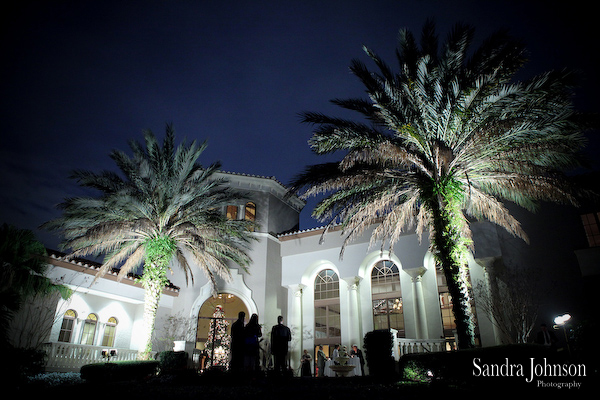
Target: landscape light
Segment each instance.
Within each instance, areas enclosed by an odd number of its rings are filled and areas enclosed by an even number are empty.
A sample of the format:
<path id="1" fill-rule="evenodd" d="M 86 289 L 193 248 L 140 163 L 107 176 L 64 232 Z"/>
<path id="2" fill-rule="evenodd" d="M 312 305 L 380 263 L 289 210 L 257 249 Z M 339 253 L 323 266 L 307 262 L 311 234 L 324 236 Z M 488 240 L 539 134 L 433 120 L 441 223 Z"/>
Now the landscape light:
<path id="1" fill-rule="evenodd" d="M 569 314 L 565 314 L 561 316 L 558 316 L 554 319 L 554 323 L 558 325 L 564 325 L 567 321 L 571 319 L 571 315 Z"/>

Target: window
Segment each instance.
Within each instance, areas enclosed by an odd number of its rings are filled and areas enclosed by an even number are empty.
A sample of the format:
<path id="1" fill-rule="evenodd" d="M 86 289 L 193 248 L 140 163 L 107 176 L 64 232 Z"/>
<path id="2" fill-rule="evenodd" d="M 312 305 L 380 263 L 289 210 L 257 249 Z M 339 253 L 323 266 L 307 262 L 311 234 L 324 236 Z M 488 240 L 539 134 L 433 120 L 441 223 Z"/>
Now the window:
<path id="1" fill-rule="evenodd" d="M 77 317 L 77 313 L 74 310 L 70 309 L 65 312 L 59 334 L 58 341 L 61 342 L 67 342 L 67 343 L 71 342 L 72 335 L 75 321 Z"/>
<path id="2" fill-rule="evenodd" d="M 336 273 L 332 270 L 328 269 L 320 272 L 315 280 L 315 300 L 327 299 L 332 298 L 339 298 L 339 279 Z"/>
<path id="3" fill-rule="evenodd" d="M 245 206 L 245 213 L 244 217 L 246 221 L 255 222 L 256 220 L 256 204 L 252 202 L 248 202 Z"/>
<path id="4" fill-rule="evenodd" d="M 405 332 L 403 310 L 403 305 L 400 281 L 400 275 L 398 267 L 392 262 L 388 260 L 381 260 L 374 266 L 371 275 L 372 300 L 374 329 L 394 329 L 398 331 L 398 337 L 405 337 Z"/>
<path id="5" fill-rule="evenodd" d="M 252 202 L 248 202 L 245 206 L 245 220 L 254 222 L 256 219 L 256 204 Z"/>
<path id="6" fill-rule="evenodd" d="M 238 219 L 238 206 L 233 205 L 229 205 L 226 209 L 226 218 L 231 220 L 235 220 Z"/>
<path id="7" fill-rule="evenodd" d="M 581 217 L 585 231 L 589 246 L 591 247 L 600 246 L 600 213 L 589 213 L 581 215 Z"/>
<path id="8" fill-rule="evenodd" d="M 454 340 L 454 335 L 456 328 L 454 313 L 452 307 L 453 305 L 451 296 L 449 292 L 445 275 L 441 267 L 436 267 L 436 276 L 439 296 L 440 308 L 444 337 L 452 343 Z M 476 309 L 473 302 L 471 304 L 471 310 L 474 318 L 475 330 L 475 341 L 477 345 L 479 342 L 479 333 Z M 470 274 L 467 274 L 467 279 L 469 282 L 469 287 L 472 287 L 470 280 Z M 473 299 L 472 292 L 471 294 L 471 299 Z"/>
<path id="9" fill-rule="evenodd" d="M 340 312 L 339 289 L 339 277 L 332 269 L 320 271 L 315 280 L 315 344 L 335 344 L 340 342 L 341 338 L 341 323 Z"/>
<path id="10" fill-rule="evenodd" d="M 97 323 L 98 319 L 95 314 L 91 313 L 88 316 L 84 324 L 83 329 L 81 340 L 81 344 L 93 345 L 95 336 Z"/>
<path id="11" fill-rule="evenodd" d="M 102 346 L 106 346 L 110 347 L 114 346 L 114 344 L 116 332 L 117 321 L 115 317 L 110 317 L 105 327 L 104 332 L 102 343 Z"/>

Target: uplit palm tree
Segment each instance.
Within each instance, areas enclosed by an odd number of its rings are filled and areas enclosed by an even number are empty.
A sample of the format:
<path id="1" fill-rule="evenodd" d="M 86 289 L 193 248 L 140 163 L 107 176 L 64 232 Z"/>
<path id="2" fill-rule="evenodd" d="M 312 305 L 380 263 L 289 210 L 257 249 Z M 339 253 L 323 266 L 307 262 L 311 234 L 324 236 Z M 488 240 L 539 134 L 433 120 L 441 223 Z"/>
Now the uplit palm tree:
<path id="1" fill-rule="evenodd" d="M 368 99 L 331 100 L 334 104 L 363 115 L 364 121 L 355 121 L 309 112 L 302 114 L 303 121 L 316 126 L 309 144 L 314 152 L 321 155 L 342 152 L 341 160 L 309 167 L 293 181 L 292 187 L 305 198 L 318 195 L 323 198 L 314 209 L 313 216 L 333 224 L 341 224 L 345 240 L 342 250 L 368 227 L 378 223 L 371 236 L 371 243 L 389 241 L 391 247 L 407 229 L 415 229 L 419 236 L 428 228 L 432 252 L 444 272 L 452 299 L 460 348 L 472 347 L 474 343 L 474 326 L 467 282 L 467 256 L 473 248 L 468 218 L 486 219 L 499 225 L 515 236 L 528 240 L 519 223 L 501 202 L 506 200 L 533 211 L 539 201 L 575 202 L 569 186 L 560 171 L 577 165 L 577 155 L 584 143 L 580 119 L 573 110 L 570 90 L 571 76 L 566 72 L 547 72 L 522 83 L 511 82 L 525 61 L 524 46 L 501 31 L 493 35 L 471 54 L 470 47 L 474 34 L 472 27 L 460 25 L 454 27 L 440 49 L 433 22 L 424 25 L 420 46 L 409 31 L 401 30 L 397 51 L 399 70 L 395 72 L 369 48 L 363 49 L 377 67 L 378 72 L 371 72 L 361 61 L 353 60 L 350 70 L 365 85 Z"/>
<path id="2" fill-rule="evenodd" d="M 145 290 L 142 343 L 139 358 L 147 358 L 151 350 L 151 340 L 159 300 L 163 289 L 168 282 L 167 271 L 176 263 L 185 271 L 186 281 L 193 278 L 193 267 L 197 267 L 205 273 L 213 284 L 213 293 L 216 294 L 216 277 L 230 278 L 228 262 L 233 262 L 245 269 L 250 262 L 247 250 L 252 239 L 250 222 L 240 220 L 228 220 L 221 210 L 240 196 L 226 187 L 226 181 L 215 177 L 219 167 L 218 162 L 205 168 L 196 162 L 205 149 L 207 144 L 198 145 L 194 142 L 188 146 L 184 143 L 175 148 L 173 128 L 168 124 L 162 148 L 152 132 L 145 131 L 145 147 L 136 141 L 129 141 L 134 156 L 130 157 L 123 152 L 115 150 L 110 154 L 124 177 L 109 171 L 98 173 L 77 170 L 73 176 L 81 186 L 98 190 L 101 194 L 97 197 L 68 198 L 60 206 L 64 214 L 59 218 L 46 224 L 47 228 L 59 231 L 64 235 L 63 248 L 72 250 L 71 257 L 104 255 L 104 262 L 95 279 L 115 268 L 121 268 L 118 277 L 122 278 L 143 265 L 140 281 Z"/>

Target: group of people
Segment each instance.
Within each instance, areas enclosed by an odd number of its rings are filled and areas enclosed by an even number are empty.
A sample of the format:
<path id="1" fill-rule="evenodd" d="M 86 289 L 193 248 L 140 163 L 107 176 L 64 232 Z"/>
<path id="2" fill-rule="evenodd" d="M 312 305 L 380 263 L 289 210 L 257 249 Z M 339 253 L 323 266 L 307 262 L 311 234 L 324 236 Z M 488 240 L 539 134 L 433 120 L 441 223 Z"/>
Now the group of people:
<path id="1" fill-rule="evenodd" d="M 327 360 L 333 360 L 334 364 L 338 365 L 337 358 L 340 356 L 339 351 L 340 346 L 337 343 L 334 347 L 331 358 L 327 356 L 323 350 L 323 346 L 320 344 L 317 354 L 316 377 L 324 377 L 325 364 Z M 311 369 L 312 357 L 309 352 L 305 348 L 301 360 L 301 376 L 312 376 Z M 364 376 L 364 360 L 362 352 L 357 345 L 353 345 L 349 357 L 358 357 L 361 370 L 360 374 Z"/>
<path id="2" fill-rule="evenodd" d="M 231 326 L 231 354 L 230 369 L 234 372 L 255 372 L 260 371 L 260 343 L 262 339 L 262 329 L 258 321 L 258 315 L 254 313 L 247 324 L 245 324 L 245 312 L 240 311 L 237 319 Z M 273 357 L 273 364 L 275 375 L 285 375 L 289 369 L 287 358 L 289 343 L 291 339 L 291 330 L 283 324 L 283 316 L 278 316 L 277 324 L 272 327 L 270 337 L 270 353 Z M 335 345 L 331 358 L 324 354 L 323 346 L 319 346 L 317 353 L 317 368 L 315 376 L 324 377 L 325 362 L 331 359 L 337 364 L 337 357 L 339 357 L 339 345 Z M 312 355 L 305 349 L 301 358 L 301 376 L 312 376 Z M 358 357 L 361 369 L 360 374 L 364 376 L 364 362 L 362 351 L 354 344 L 348 356 L 353 357 Z"/>
<path id="3" fill-rule="evenodd" d="M 262 339 L 262 330 L 258 320 L 258 315 L 254 313 L 251 317 L 249 322 L 245 326 L 245 312 L 240 311 L 237 320 L 231 325 L 231 356 L 230 367 L 233 372 L 255 372 L 260 370 L 260 342 Z M 284 374 L 287 369 L 286 361 L 288 350 L 288 344 L 291 340 L 291 332 L 289 328 L 283 324 L 283 317 L 279 315 L 277 325 L 272 326 L 270 341 L 271 339 L 271 353 L 273 356 L 275 373 L 280 374 Z"/>

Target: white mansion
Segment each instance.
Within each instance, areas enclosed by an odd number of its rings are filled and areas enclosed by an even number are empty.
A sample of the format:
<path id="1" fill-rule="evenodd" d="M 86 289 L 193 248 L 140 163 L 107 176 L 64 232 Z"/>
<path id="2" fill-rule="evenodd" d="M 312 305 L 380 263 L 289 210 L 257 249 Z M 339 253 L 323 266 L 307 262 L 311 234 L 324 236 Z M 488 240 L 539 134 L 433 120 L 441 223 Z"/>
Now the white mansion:
<path id="1" fill-rule="evenodd" d="M 311 351 L 322 344 L 327 352 L 335 344 L 362 346 L 364 334 L 375 329 L 392 329 L 397 338 L 395 356 L 406 352 L 447 350 L 454 345 L 453 320 L 450 301 L 443 276 L 438 272 L 428 248 L 427 236 L 420 244 L 416 234 L 406 233 L 395 246 L 393 253 L 381 252 L 379 246 L 369 248 L 370 232 L 348 246 L 341 260 L 340 250 L 343 239 L 338 230 L 333 229 L 323 235 L 323 229 L 298 230 L 299 216 L 305 203 L 296 197 L 286 197 L 287 188 L 273 178 L 224 173 L 234 187 L 249 193 L 251 201 L 244 204 L 233 204 L 224 211 L 230 218 L 254 218 L 260 227 L 254 234 L 257 238 L 250 253 L 253 262 L 247 273 L 231 265 L 232 280 L 219 282 L 219 297 L 212 297 L 210 283 L 199 269 L 194 276 L 195 283 L 187 285 L 183 273 L 175 265 L 169 278 L 172 285 L 164 290 L 157 317 L 155 350 L 173 349 L 173 339 L 185 341 L 185 349 L 192 355 L 202 350 L 208 337 L 209 321 L 217 305 L 222 305 L 227 319 L 236 320 L 239 311 L 245 311 L 247 320 L 254 313 L 258 314 L 265 340 L 280 314 L 292 331 L 293 339 L 290 345 L 290 364 L 297 369 L 303 348 Z M 134 358 L 139 345 L 137 333 L 141 326 L 144 290 L 132 279 L 116 280 L 116 275 L 108 274 L 92 284 L 98 265 L 92 262 L 66 260 L 60 252 L 50 252 L 50 275 L 69 285 L 75 292 L 68 301 L 58 301 L 53 326 L 46 341 L 49 352 L 48 370 L 78 369 L 82 365 L 98 358 L 103 349 L 116 349 L 118 358 Z M 477 222 L 472 225 L 476 251 L 475 258 L 470 260 L 470 278 L 474 288 L 479 282 L 487 283 L 489 266 L 500 263 L 509 264 L 527 245 L 514 241 L 489 222 Z M 478 303 L 480 299 L 475 295 L 474 306 L 477 316 L 477 342 L 483 346 L 500 344 L 499 333 Z M 523 263 L 539 256 L 523 256 Z M 552 252 L 555 246 L 548 242 L 547 252 Z M 549 258 L 562 262 L 557 256 L 545 254 Z M 174 337 L 172 332 L 180 329 L 179 337 Z M 575 252 L 571 249 L 569 257 L 576 259 Z M 533 252 L 537 247 L 532 240 Z M 191 321 L 190 329 L 184 328 Z"/>

